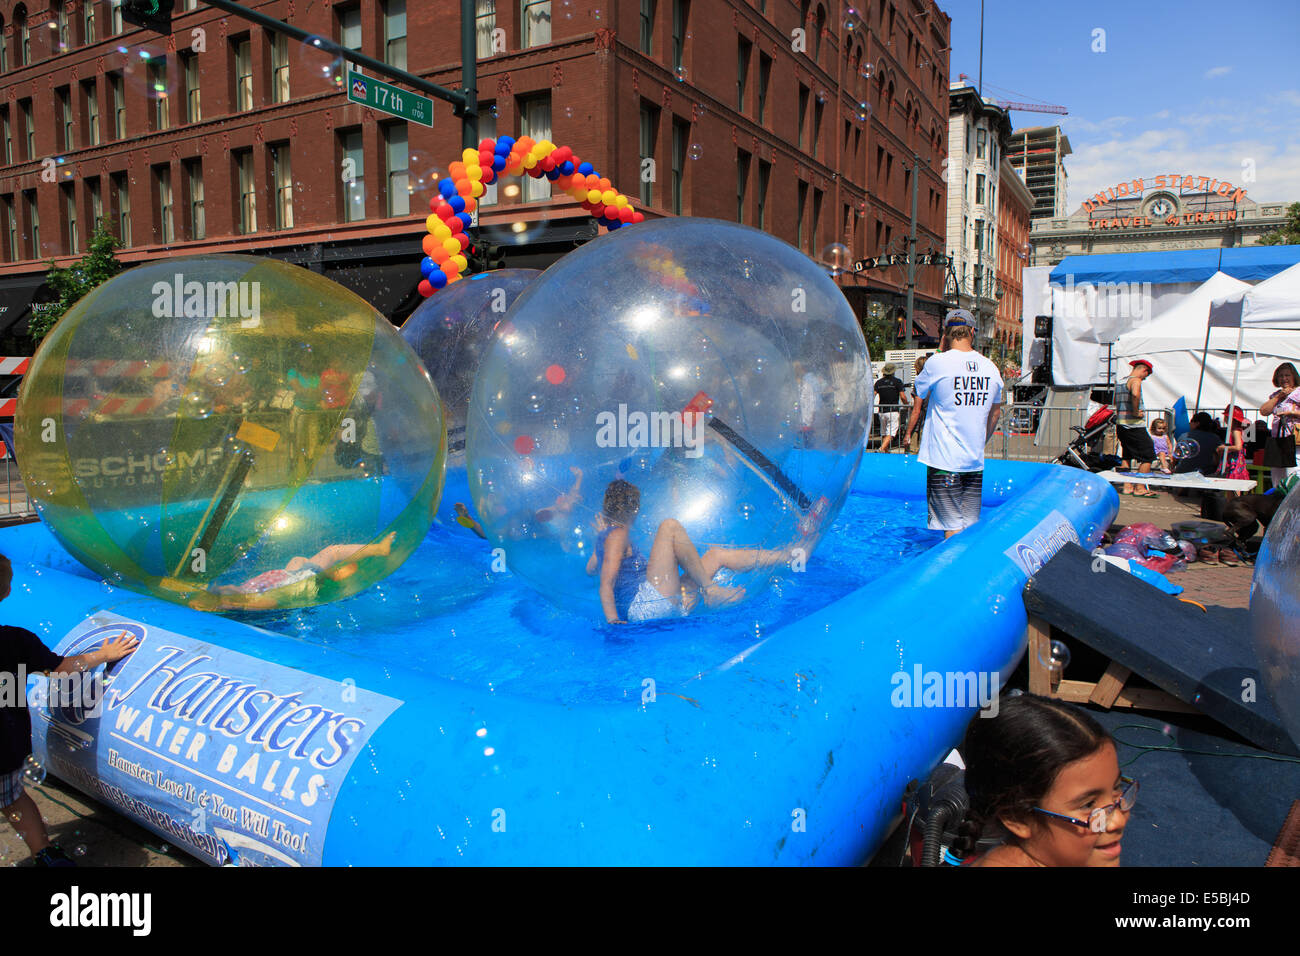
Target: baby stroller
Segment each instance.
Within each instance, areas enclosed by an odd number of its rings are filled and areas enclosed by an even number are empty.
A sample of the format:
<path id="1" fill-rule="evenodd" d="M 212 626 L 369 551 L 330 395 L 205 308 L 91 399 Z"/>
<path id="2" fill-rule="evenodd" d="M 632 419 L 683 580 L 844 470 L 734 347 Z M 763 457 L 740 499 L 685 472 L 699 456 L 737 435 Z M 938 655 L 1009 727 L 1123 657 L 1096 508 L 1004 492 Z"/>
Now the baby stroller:
<path id="1" fill-rule="evenodd" d="M 1054 463 L 1075 467 L 1094 472 L 1103 471 L 1118 464 L 1119 460 L 1116 456 L 1100 454 L 1100 444 L 1107 430 L 1115 421 L 1115 412 L 1109 405 L 1103 405 L 1087 419 L 1084 426 L 1071 426 L 1071 431 L 1075 433 L 1075 437 L 1058 457 L 1053 459 Z"/>

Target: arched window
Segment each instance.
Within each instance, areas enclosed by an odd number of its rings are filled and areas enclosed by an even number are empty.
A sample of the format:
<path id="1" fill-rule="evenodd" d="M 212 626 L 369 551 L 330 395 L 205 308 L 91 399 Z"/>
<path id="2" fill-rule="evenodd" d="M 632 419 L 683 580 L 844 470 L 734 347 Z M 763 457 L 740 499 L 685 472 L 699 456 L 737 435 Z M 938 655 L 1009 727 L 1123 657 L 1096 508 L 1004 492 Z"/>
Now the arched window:
<path id="1" fill-rule="evenodd" d="M 0 73 L 6 72 L 8 68 L 8 51 L 3 41 L 4 25 L 4 19 L 0 15 Z"/>
<path id="2" fill-rule="evenodd" d="M 822 36 L 825 29 L 826 17 L 825 7 L 819 4 L 816 11 L 814 56 L 814 60 L 820 63 L 820 56 Z"/>
<path id="3" fill-rule="evenodd" d="M 25 5 L 20 4 L 15 10 L 13 15 L 17 65 L 21 67 L 30 64 L 30 29 L 27 22 L 27 13 Z"/>

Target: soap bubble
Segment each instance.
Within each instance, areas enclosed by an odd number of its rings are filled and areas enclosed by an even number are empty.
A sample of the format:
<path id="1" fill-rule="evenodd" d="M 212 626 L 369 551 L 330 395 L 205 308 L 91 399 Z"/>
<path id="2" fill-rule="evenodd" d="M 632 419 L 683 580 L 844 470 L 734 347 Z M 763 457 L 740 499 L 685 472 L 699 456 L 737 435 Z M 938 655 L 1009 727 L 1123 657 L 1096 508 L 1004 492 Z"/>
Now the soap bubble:
<path id="1" fill-rule="evenodd" d="M 693 160 L 697 160 L 701 158 L 704 152 L 702 144 L 695 142 L 690 144 L 688 151 L 689 158 Z"/>
<path id="2" fill-rule="evenodd" d="M 685 66 L 678 66 L 674 71 L 674 75 L 679 82 L 685 82 L 688 77 L 688 72 Z"/>
<path id="3" fill-rule="evenodd" d="M 30 755 L 25 759 L 22 769 L 22 779 L 24 784 L 28 786 L 38 786 L 45 782 L 46 774 L 46 768 L 35 755 Z"/>
<path id="4" fill-rule="evenodd" d="M 1068 647 L 1062 640 L 1052 640 L 1045 647 L 1040 644 L 1038 655 L 1039 662 L 1054 675 L 1060 675 L 1071 661 L 1071 653 Z"/>
<path id="5" fill-rule="evenodd" d="M 832 278 L 837 277 L 850 270 L 852 266 L 852 253 L 845 244 L 836 242 L 829 245 L 822 251 L 821 261 L 827 268 Z"/>
<path id="6" fill-rule="evenodd" d="M 1198 440 L 1189 437 L 1179 438 L 1175 445 L 1174 454 L 1175 459 L 1182 460 L 1196 458 L 1200 453 L 1200 445 Z"/>

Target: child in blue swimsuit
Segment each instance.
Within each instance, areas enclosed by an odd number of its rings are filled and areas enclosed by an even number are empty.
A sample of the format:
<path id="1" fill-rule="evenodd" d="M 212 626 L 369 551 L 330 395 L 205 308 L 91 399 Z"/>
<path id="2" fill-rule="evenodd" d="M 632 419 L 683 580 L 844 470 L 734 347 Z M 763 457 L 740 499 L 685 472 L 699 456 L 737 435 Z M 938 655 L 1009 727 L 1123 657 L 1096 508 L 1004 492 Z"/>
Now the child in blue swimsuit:
<path id="1" fill-rule="evenodd" d="M 710 548 L 701 557 L 681 523 L 667 518 L 657 529 L 648 559 L 630 542 L 629 531 L 640 508 L 640 489 L 621 478 L 607 486 L 602 514 L 596 518 L 599 534 L 586 570 L 589 575 L 599 574 L 599 591 L 604 614 L 609 623 L 639 622 L 689 614 L 701 599 L 710 607 L 734 603 L 744 597 L 744 588 L 720 586 L 713 578 L 723 568 L 738 572 L 781 564 L 791 559 L 792 550 Z"/>

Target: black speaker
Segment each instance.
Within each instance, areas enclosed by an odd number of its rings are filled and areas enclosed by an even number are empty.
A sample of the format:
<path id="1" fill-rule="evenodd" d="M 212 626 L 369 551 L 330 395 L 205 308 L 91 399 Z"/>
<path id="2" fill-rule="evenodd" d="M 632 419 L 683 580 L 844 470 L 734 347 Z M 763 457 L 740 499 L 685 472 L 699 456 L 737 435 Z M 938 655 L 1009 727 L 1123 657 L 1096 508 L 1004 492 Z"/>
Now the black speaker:
<path id="1" fill-rule="evenodd" d="M 1052 334 L 1052 316 L 1048 315 L 1039 315 L 1035 317 L 1034 326 L 1034 337 L 1039 338 L 1051 339 Z"/>

